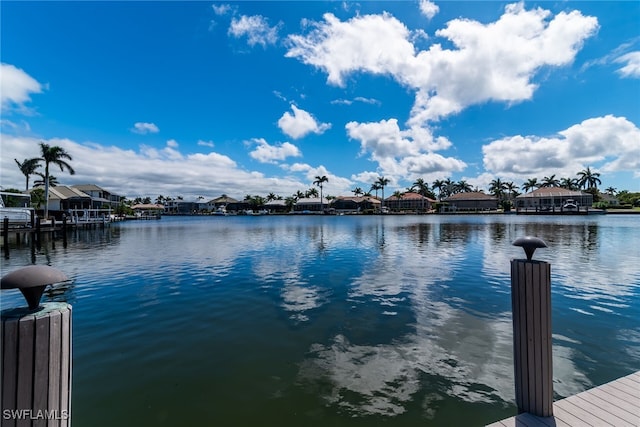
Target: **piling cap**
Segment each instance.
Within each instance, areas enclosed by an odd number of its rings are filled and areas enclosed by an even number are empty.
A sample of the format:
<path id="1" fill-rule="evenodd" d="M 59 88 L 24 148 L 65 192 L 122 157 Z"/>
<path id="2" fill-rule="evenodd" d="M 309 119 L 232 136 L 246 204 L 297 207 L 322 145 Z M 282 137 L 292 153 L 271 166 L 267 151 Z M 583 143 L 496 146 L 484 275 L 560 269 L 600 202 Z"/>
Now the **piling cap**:
<path id="1" fill-rule="evenodd" d="M 39 308 L 41 297 L 47 285 L 69 281 L 68 277 L 60 271 L 52 267 L 44 265 L 32 265 L 14 271 L 1 278 L 0 285 L 0 289 L 20 289 L 27 302 L 30 310 L 35 310 Z"/>
<path id="2" fill-rule="evenodd" d="M 532 260 L 532 256 L 537 248 L 548 248 L 547 244 L 541 239 L 536 237 L 530 236 L 527 236 L 518 238 L 512 243 L 514 246 L 518 246 L 523 247 L 528 261 Z"/>

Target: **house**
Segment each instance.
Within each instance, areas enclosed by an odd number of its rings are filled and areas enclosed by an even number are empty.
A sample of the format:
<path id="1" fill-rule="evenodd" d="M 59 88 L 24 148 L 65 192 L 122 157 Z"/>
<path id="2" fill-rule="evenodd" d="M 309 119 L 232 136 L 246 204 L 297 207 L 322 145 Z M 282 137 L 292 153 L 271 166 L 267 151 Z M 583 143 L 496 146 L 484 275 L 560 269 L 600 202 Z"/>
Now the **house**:
<path id="1" fill-rule="evenodd" d="M 287 203 L 283 200 L 271 200 L 263 205 L 263 208 L 267 210 L 270 213 L 284 213 L 289 211 L 289 209 L 286 204 Z"/>
<path id="2" fill-rule="evenodd" d="M 591 207 L 593 200 L 593 195 L 585 192 L 566 189 L 558 187 L 543 187 L 516 197 L 516 209 L 523 209 L 550 210 L 559 210 L 568 203 L 574 202 L 579 207 Z"/>
<path id="3" fill-rule="evenodd" d="M 96 209 L 115 209 L 120 205 L 122 197 L 112 193 L 94 184 L 87 184 L 83 185 L 73 185 L 72 188 L 79 190 L 91 197 L 91 208 Z"/>
<path id="4" fill-rule="evenodd" d="M 92 209 L 92 200 L 91 196 L 76 188 L 67 186 L 58 185 L 58 186 L 49 186 L 49 204 L 48 202 L 49 211 L 66 211 L 72 209 Z"/>
<path id="5" fill-rule="evenodd" d="M 449 205 L 444 208 L 448 211 L 474 211 L 497 210 L 498 206 L 498 198 L 481 192 L 460 192 L 442 200 Z"/>
<path id="6" fill-rule="evenodd" d="M 380 211 L 381 200 L 371 196 L 337 196 L 331 203 L 330 207 L 338 213 L 360 213 L 368 211 Z"/>
<path id="7" fill-rule="evenodd" d="M 389 208 L 389 210 L 398 212 L 403 211 L 412 211 L 416 212 L 421 211 L 425 212 L 431 210 L 432 205 L 437 201 L 413 192 L 406 192 L 401 194 L 400 198 L 395 196 L 391 196 L 384 201 L 384 206 Z"/>
<path id="8" fill-rule="evenodd" d="M 312 212 L 317 213 L 321 213 L 323 209 L 326 210 L 329 206 L 329 201 L 325 198 L 322 199 L 322 203 L 320 198 L 301 198 L 296 201 L 294 208 L 294 212 L 301 213 L 310 213 Z"/>

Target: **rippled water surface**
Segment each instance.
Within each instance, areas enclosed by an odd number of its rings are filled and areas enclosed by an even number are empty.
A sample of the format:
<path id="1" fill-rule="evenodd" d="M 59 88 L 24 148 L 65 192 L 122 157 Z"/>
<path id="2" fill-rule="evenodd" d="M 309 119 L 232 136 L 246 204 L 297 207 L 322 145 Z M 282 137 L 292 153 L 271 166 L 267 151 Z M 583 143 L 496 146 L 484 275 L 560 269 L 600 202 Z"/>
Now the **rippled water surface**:
<path id="1" fill-rule="evenodd" d="M 40 249 L 11 246 L 10 258 L 2 260 L 2 274 L 32 263 L 53 265 L 74 279 L 71 284 L 48 289 L 44 299 L 69 301 L 74 307 L 72 418 L 74 426 L 219 426 L 481 425 L 515 414 L 513 374 L 509 260 L 524 254 L 510 243 L 519 236 L 536 235 L 546 240 L 550 249 L 537 251 L 535 258 L 552 263 L 554 389 L 558 399 L 640 369 L 640 216 L 562 217 L 496 216 L 188 217 L 114 224 L 108 229 L 73 232 L 65 248 L 61 239 L 46 239 Z M 22 305 L 19 293 L 2 291 L 2 308 Z"/>

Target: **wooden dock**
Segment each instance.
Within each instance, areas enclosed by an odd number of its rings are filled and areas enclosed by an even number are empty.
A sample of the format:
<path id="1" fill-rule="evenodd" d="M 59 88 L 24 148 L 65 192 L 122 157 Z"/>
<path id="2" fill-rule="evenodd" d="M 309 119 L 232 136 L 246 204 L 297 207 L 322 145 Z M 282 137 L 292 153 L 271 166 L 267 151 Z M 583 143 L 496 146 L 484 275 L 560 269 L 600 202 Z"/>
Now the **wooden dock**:
<path id="1" fill-rule="evenodd" d="M 553 417 L 538 417 L 525 413 L 490 424 L 486 427 L 548 427 L 595 426 L 636 427 L 640 426 L 640 371 L 553 403 Z"/>

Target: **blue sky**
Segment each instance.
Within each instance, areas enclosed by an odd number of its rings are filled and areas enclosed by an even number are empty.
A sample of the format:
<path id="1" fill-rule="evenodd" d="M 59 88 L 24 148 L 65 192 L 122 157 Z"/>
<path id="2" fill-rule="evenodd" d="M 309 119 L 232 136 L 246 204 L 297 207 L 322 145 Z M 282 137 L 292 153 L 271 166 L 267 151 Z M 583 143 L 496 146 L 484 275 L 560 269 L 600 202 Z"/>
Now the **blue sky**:
<path id="1" fill-rule="evenodd" d="M 367 190 L 379 175 L 391 179 L 386 194 L 410 186 L 418 178 L 463 180 L 484 190 L 495 177 L 520 184 L 530 177 L 573 177 L 587 166 L 601 174 L 602 186 L 640 192 L 640 2 L 430 2 L 425 0 L 388 2 L 159 2 L 5 2 L 1 3 L 2 133 L 0 186 L 24 189 L 24 178 L 13 161 L 38 156 L 38 141 L 64 147 L 72 156 L 76 175 L 53 172 L 63 185 L 94 183 L 128 197 L 161 195 L 188 199 L 275 193 L 285 196 L 311 188 L 315 175 L 328 175 L 325 194 L 346 195 L 356 186 Z"/>

